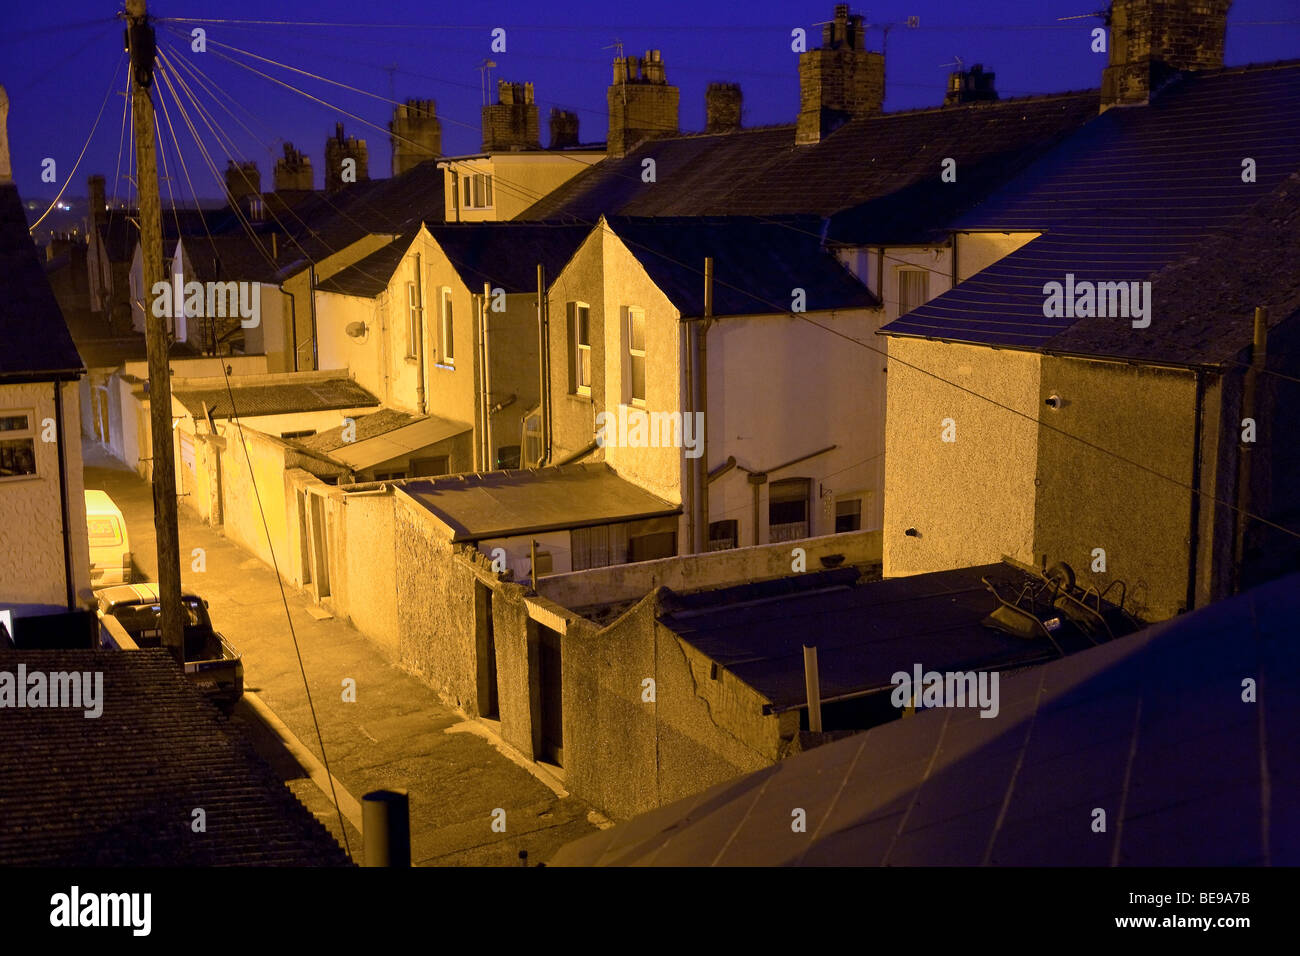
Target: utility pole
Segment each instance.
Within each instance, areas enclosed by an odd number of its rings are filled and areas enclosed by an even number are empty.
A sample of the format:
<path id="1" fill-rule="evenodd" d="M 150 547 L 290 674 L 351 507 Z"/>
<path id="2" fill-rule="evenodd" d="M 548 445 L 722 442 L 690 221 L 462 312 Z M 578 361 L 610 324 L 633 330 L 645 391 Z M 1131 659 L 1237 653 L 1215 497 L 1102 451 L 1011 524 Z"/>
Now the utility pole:
<path id="1" fill-rule="evenodd" d="M 175 465 L 172 435 L 172 402 L 169 365 L 169 333 L 162 318 L 154 314 L 153 295 L 155 284 L 164 281 L 160 201 L 155 151 L 155 115 L 150 97 L 155 55 L 155 37 L 146 10 L 146 0 L 125 0 L 126 42 L 131 61 L 133 116 L 138 177 L 137 186 L 142 252 L 143 280 L 152 440 L 152 479 L 161 619 L 162 643 L 183 664 L 183 635 Z"/>

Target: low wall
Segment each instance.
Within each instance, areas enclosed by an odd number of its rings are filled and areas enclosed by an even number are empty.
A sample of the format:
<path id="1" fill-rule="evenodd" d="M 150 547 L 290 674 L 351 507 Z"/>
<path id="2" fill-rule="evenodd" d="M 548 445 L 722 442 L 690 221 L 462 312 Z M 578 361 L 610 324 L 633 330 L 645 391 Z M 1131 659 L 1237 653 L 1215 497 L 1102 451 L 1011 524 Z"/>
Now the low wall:
<path id="1" fill-rule="evenodd" d="M 807 571 L 822 570 L 821 557 L 829 555 L 844 555 L 844 565 L 874 564 L 881 562 L 882 540 L 880 531 L 854 532 L 621 565 L 542 577 L 537 584 L 539 592 L 564 607 L 577 608 L 594 604 L 638 599 L 658 587 L 667 587 L 677 591 L 690 591 L 789 576 L 793 569 L 795 548 L 804 548 Z"/>

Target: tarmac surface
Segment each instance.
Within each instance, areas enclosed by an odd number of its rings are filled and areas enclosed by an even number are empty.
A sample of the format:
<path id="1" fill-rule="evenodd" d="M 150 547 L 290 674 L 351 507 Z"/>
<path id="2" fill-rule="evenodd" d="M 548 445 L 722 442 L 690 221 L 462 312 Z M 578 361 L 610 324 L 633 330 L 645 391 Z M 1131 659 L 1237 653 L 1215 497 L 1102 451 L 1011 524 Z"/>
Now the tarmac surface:
<path id="1" fill-rule="evenodd" d="M 377 646 L 344 621 L 313 616 L 322 613 L 306 593 L 284 583 L 283 597 L 275 572 L 181 506 L 179 524 L 182 586 L 208 600 L 212 622 L 244 655 L 246 696 L 234 712 L 262 755 L 298 797 L 341 841 L 344 830 L 354 861 L 363 860 L 358 800 L 375 789 L 406 788 L 410 797 L 412 865 L 453 866 L 519 866 L 525 850 L 529 866 L 544 862 L 563 845 L 609 824 L 582 801 L 563 792 L 562 781 L 536 769 L 498 740 L 489 721 L 473 720 L 443 703 L 432 689 L 404 671 Z M 106 491 L 126 517 L 138 580 L 156 580 L 156 550 L 151 486 L 93 441 L 83 442 L 86 488 Z M 341 827 L 322 767 L 316 766 L 315 782 L 309 774 L 321 753 L 301 670 L 305 673 L 345 821 Z M 344 683 L 355 680 L 355 702 L 344 702 Z M 287 744 L 273 728 L 277 717 L 292 735 Z M 205 570 L 195 571 L 194 548 L 202 548 Z M 492 828 L 505 811 L 505 832 Z M 297 636 L 297 652 L 288 622 Z"/>

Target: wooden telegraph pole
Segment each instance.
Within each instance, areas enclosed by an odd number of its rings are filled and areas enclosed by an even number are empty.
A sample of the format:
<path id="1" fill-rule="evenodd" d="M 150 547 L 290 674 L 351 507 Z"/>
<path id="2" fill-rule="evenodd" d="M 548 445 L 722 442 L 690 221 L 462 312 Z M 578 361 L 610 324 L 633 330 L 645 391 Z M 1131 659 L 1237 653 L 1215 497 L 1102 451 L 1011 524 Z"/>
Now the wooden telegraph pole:
<path id="1" fill-rule="evenodd" d="M 146 11 L 146 0 L 125 0 L 126 40 L 131 60 L 132 81 L 131 85 L 137 171 L 137 189 L 143 265 L 143 307 L 145 316 L 151 417 L 153 493 L 161 615 L 162 643 L 183 663 L 183 621 L 180 594 L 179 544 L 169 361 L 169 332 L 162 318 L 153 313 L 154 284 L 164 281 L 160 202 L 155 151 L 155 115 L 150 97 L 155 55 L 155 36 Z"/>

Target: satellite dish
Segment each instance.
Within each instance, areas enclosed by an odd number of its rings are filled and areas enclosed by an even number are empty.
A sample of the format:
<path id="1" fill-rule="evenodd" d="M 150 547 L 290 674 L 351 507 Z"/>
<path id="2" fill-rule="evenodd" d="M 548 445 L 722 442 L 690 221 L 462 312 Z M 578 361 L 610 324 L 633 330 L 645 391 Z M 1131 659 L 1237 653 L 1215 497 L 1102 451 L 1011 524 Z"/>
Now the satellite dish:
<path id="1" fill-rule="evenodd" d="M 364 339 L 368 331 L 366 324 L 362 321 L 356 321 L 348 324 L 345 328 L 345 334 L 356 339 Z"/>

